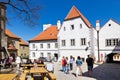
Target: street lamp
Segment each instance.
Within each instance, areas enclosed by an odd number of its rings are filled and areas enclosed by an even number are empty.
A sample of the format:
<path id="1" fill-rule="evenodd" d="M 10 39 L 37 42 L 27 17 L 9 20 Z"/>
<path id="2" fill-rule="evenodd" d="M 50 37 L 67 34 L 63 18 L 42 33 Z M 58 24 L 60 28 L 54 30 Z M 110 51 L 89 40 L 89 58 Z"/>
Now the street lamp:
<path id="1" fill-rule="evenodd" d="M 99 20 L 96 21 L 96 25 L 97 37 L 97 42 L 98 54 L 98 62 L 100 62 L 100 58 L 99 47 L 99 37 L 100 25 Z"/>

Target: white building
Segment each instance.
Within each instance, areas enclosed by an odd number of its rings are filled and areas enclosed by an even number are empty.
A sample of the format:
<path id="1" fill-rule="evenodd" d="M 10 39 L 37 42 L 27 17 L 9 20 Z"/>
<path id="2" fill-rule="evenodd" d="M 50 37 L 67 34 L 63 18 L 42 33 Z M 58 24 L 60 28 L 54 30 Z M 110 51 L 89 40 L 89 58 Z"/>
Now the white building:
<path id="1" fill-rule="evenodd" d="M 97 62 L 98 60 L 102 61 L 106 61 L 106 59 L 110 61 L 117 60 L 119 60 L 120 62 L 120 56 L 117 54 L 120 54 L 120 41 L 119 43 L 120 37 L 120 25 L 111 19 L 102 27 L 100 29 L 100 23 L 98 19 L 96 22 L 96 29 L 92 28 L 91 24 L 89 22 L 75 6 L 73 6 L 70 10 L 69 12 L 62 23 L 62 25 L 58 19 L 57 24 L 57 26 L 53 26 L 50 24 L 44 25 L 43 28 L 43 32 L 42 32 L 32 39 L 30 40 L 29 41 L 30 59 L 36 59 L 40 57 L 48 57 L 46 58 L 51 59 L 53 58 L 58 59 L 59 62 L 63 56 L 68 57 L 68 58 L 72 55 L 76 60 L 77 56 L 79 56 L 83 59 L 85 60 L 88 54 L 92 54 L 95 58 Z M 99 31 L 96 30 L 98 29 Z M 99 53 L 99 57 L 98 55 Z"/>
<path id="2" fill-rule="evenodd" d="M 32 39 L 30 40 L 29 41 L 29 52 L 30 50 L 29 54 L 30 52 L 29 57 L 31 59 L 37 59 L 41 57 L 45 57 L 49 59 L 49 60 L 53 58 L 58 58 L 58 49 L 57 36 L 58 30 L 57 26 L 54 26 L 50 24 L 45 24 L 47 25 L 43 25 L 43 32 L 40 33 Z"/>
<path id="3" fill-rule="evenodd" d="M 87 55 L 92 53 L 93 55 L 94 53 L 94 49 L 92 49 L 93 47 L 92 48 L 93 44 L 93 32 L 92 34 L 93 29 L 91 25 L 87 19 L 81 14 L 75 6 L 73 6 L 67 15 L 62 24 L 59 30 L 58 35 L 58 46 L 59 44 L 58 49 L 60 51 L 58 51 L 60 55 L 60 56 L 59 60 L 60 59 L 64 56 L 69 58 L 72 55 L 76 60 L 77 56 L 79 56 L 83 59 L 86 59 Z"/>
<path id="4" fill-rule="evenodd" d="M 120 54 L 120 40 L 119 42 L 120 38 L 120 24 L 119 24 L 111 19 L 106 23 L 105 23 L 101 29 L 100 28 L 99 35 L 99 49 L 100 53 L 99 51 L 100 55 L 99 53 L 100 57 L 100 61 L 105 61 L 106 59 L 106 58 L 110 60 L 111 62 L 113 59 L 113 55 L 118 54 Z"/>

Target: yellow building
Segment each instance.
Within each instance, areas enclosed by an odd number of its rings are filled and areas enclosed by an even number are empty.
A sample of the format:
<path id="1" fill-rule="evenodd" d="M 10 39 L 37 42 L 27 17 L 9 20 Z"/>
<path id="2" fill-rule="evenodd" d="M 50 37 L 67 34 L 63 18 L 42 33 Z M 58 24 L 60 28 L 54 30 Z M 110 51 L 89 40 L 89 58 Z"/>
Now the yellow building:
<path id="1" fill-rule="evenodd" d="M 16 55 L 18 54 L 18 56 L 26 56 L 24 57 L 28 56 L 28 52 L 29 48 L 28 50 L 28 44 L 19 37 L 14 34 L 7 29 L 6 28 L 5 32 L 7 40 L 7 50 L 8 54 L 13 56 L 14 60 L 15 60 Z"/>
<path id="2" fill-rule="evenodd" d="M 20 38 L 19 50 L 19 55 L 21 55 L 23 57 L 28 57 L 29 52 L 29 48 L 27 43 L 21 39 Z"/>

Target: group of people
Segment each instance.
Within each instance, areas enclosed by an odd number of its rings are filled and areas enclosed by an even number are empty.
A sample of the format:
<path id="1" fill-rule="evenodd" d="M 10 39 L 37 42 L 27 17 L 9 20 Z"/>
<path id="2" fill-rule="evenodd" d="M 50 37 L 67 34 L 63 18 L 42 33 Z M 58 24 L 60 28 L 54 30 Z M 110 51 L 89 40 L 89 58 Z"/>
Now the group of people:
<path id="1" fill-rule="evenodd" d="M 68 57 L 64 57 L 64 55 L 61 61 L 62 67 L 62 71 L 66 73 L 66 74 L 70 73 L 68 72 L 73 70 L 73 63 L 75 62 L 75 63 L 76 65 L 76 78 L 78 75 L 82 76 L 83 75 L 81 67 L 83 63 L 83 61 L 82 61 L 80 56 L 77 57 L 76 61 L 73 61 L 75 60 L 74 59 L 71 55 L 69 60 L 68 61 Z M 91 75 L 92 70 L 93 68 L 94 60 L 89 54 L 87 58 L 86 57 L 87 69 L 88 69 L 87 74 L 90 75 Z"/>
<path id="2" fill-rule="evenodd" d="M 0 64 L 3 64 L 1 65 L 3 66 L 0 65 L 0 69 L 1 67 L 6 68 L 10 68 L 13 61 L 13 57 L 10 55 L 9 57 L 3 58 L 5 59 L 0 58 Z"/>
<path id="3" fill-rule="evenodd" d="M 68 60 L 68 57 L 64 57 L 64 55 L 61 62 L 62 64 L 62 71 L 68 74 L 70 70 L 71 72 L 73 69 L 73 65 L 74 59 L 71 55 L 70 58 L 70 60 Z"/>

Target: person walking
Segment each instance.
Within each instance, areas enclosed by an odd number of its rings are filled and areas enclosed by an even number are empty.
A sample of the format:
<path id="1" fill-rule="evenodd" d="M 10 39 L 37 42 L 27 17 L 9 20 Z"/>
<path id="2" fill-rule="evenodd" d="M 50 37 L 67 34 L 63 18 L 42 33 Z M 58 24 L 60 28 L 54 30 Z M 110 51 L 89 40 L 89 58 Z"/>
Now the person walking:
<path id="1" fill-rule="evenodd" d="M 88 69 L 87 73 L 89 74 L 87 75 L 91 75 L 92 69 L 93 69 L 94 59 L 92 57 L 91 58 L 89 54 L 88 57 L 86 60 L 87 65 Z"/>
<path id="2" fill-rule="evenodd" d="M 78 75 L 82 76 L 82 68 L 81 70 L 82 61 L 80 57 L 81 56 L 78 56 L 76 62 L 77 69 L 76 70 L 76 78 Z M 79 75 L 79 73 L 80 73 L 80 74 Z"/>
<path id="3" fill-rule="evenodd" d="M 74 61 L 72 56 L 70 56 L 69 64 L 70 68 L 70 71 L 74 70 L 73 69 L 73 63 Z"/>
<path id="4" fill-rule="evenodd" d="M 66 74 L 69 74 L 69 64 L 68 57 L 66 57 Z"/>
<path id="5" fill-rule="evenodd" d="M 66 60 L 64 56 L 63 57 L 61 61 L 62 67 L 62 71 L 65 72 L 66 68 Z"/>

